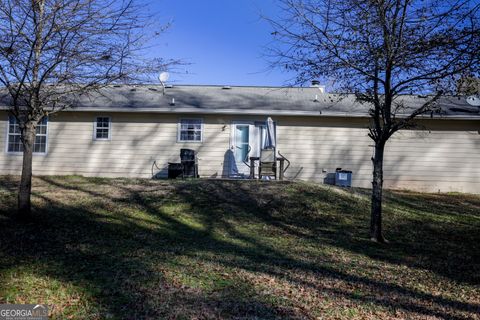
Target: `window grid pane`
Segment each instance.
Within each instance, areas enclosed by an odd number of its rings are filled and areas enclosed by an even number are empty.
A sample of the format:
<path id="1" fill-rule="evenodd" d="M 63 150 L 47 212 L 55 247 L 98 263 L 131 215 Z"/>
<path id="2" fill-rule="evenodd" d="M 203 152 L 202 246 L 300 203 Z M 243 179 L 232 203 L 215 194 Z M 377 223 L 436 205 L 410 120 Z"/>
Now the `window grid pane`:
<path id="1" fill-rule="evenodd" d="M 202 120 L 198 119 L 182 119 L 180 123 L 180 141 L 194 141 L 198 142 L 202 141 Z"/>
<path id="2" fill-rule="evenodd" d="M 15 117 L 11 116 L 9 119 L 8 141 L 8 145 L 7 152 L 23 152 L 23 145 L 21 139 L 21 134 L 20 129 Z M 45 116 L 37 125 L 35 139 L 33 147 L 33 153 L 46 153 L 47 137 L 47 132 L 48 120 Z"/>
<path id="3" fill-rule="evenodd" d="M 44 125 L 39 125 L 36 129 L 36 134 L 39 135 L 46 135 L 47 131 L 47 127 Z"/>
<path id="4" fill-rule="evenodd" d="M 95 139 L 108 140 L 110 136 L 110 118 L 108 117 L 97 117 L 96 120 L 96 126 Z"/>
<path id="5" fill-rule="evenodd" d="M 97 139 L 107 139 L 108 137 L 108 129 L 97 129 L 96 135 Z"/>
<path id="6" fill-rule="evenodd" d="M 41 136 L 37 135 L 35 138 L 34 148 L 34 152 L 45 153 L 46 151 L 46 136 Z"/>

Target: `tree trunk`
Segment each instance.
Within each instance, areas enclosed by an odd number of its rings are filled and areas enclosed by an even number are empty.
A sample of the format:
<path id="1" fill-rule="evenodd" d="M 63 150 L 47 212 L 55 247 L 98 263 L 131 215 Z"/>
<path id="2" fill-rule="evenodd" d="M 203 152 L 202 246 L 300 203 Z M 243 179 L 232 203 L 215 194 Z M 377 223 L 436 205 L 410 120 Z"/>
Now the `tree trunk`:
<path id="1" fill-rule="evenodd" d="M 18 218 L 22 220 L 28 220 L 31 216 L 31 197 L 32 175 L 32 161 L 33 149 L 35 138 L 35 126 L 31 123 L 26 125 L 23 133 L 23 137 L 22 141 L 23 145 L 23 159 L 22 172 L 18 196 Z"/>
<path id="2" fill-rule="evenodd" d="M 371 215 L 370 236 L 371 240 L 378 242 L 385 242 L 382 232 L 382 203 L 383 181 L 383 162 L 384 154 L 385 142 L 376 142 L 375 147 L 375 153 L 372 159 L 373 165 L 373 178 L 372 185 L 371 208 Z"/>

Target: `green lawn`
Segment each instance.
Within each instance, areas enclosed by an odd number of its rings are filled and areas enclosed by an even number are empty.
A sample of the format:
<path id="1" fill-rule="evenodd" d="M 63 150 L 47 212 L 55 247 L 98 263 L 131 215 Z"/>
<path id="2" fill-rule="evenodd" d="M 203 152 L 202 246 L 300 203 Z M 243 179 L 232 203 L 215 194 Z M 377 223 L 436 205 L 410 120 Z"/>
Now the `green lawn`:
<path id="1" fill-rule="evenodd" d="M 385 235 L 391 241 L 387 246 L 368 241 L 369 209 L 368 190 L 346 190 L 306 183 L 238 181 L 163 181 L 69 177 L 39 177 L 34 179 L 35 222 L 22 226 L 14 221 L 17 177 L 0 177 L 0 303 L 47 303 L 52 307 L 52 318 L 91 319 L 364 319 L 480 319 L 480 196 L 458 194 L 424 194 L 400 191 L 385 193 Z"/>

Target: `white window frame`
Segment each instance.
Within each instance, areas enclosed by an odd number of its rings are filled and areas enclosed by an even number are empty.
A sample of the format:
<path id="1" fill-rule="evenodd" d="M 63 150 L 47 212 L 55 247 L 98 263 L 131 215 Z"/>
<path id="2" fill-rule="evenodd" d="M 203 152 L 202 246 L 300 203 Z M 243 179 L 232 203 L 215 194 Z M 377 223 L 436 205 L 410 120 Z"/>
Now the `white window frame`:
<path id="1" fill-rule="evenodd" d="M 110 116 L 106 116 L 100 115 L 99 116 L 95 116 L 94 120 L 93 133 L 93 140 L 96 141 L 111 141 L 112 137 L 112 120 Z M 108 120 L 108 137 L 106 138 L 97 138 L 97 129 L 106 129 L 104 128 L 97 128 L 98 118 L 107 118 Z"/>
<path id="2" fill-rule="evenodd" d="M 177 129 L 177 143 L 203 143 L 204 139 L 204 122 L 203 118 L 181 118 L 178 120 Z M 182 121 L 189 121 L 187 120 L 200 121 L 201 126 L 200 131 L 200 140 L 181 140 L 181 127 Z"/>
<path id="3" fill-rule="evenodd" d="M 10 155 L 23 155 L 23 152 L 11 151 L 9 151 L 9 136 L 11 135 L 9 131 L 10 131 L 10 117 L 13 117 L 16 122 L 16 118 L 13 116 L 7 115 L 6 125 L 5 146 L 5 153 L 6 153 Z M 33 156 L 40 155 L 38 156 L 43 156 L 48 154 L 49 138 L 49 122 L 50 122 L 48 117 L 44 117 L 46 118 L 46 133 L 44 134 L 38 134 L 46 137 L 45 146 L 45 152 L 36 152 L 34 151 L 32 152 Z"/>

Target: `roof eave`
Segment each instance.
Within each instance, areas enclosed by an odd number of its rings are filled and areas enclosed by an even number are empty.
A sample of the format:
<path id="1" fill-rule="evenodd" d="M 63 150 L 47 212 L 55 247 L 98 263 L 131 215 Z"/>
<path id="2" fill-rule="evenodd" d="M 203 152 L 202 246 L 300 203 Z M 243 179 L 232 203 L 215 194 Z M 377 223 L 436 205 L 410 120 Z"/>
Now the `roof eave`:
<path id="1" fill-rule="evenodd" d="M 330 117 L 363 118 L 370 118 L 369 113 L 343 112 L 313 111 L 291 110 L 257 109 L 253 110 L 245 109 L 232 109 L 200 110 L 197 108 L 108 108 L 86 107 L 74 108 L 65 110 L 65 111 L 102 112 L 129 112 L 152 113 L 192 114 L 204 114 L 239 115 L 257 115 L 288 116 Z M 416 118 L 427 119 L 444 119 L 467 120 L 480 120 L 480 114 L 478 115 L 467 116 L 461 115 L 435 115 L 432 117 L 429 115 L 420 115 Z M 404 115 L 398 115 L 397 118 L 403 118 L 409 116 L 406 114 Z"/>
<path id="2" fill-rule="evenodd" d="M 166 108 L 162 107 L 154 108 L 117 108 L 81 107 L 65 109 L 61 112 L 105 112 L 128 113 L 152 113 L 175 114 L 179 114 L 230 115 L 254 115 L 288 116 L 328 117 L 361 118 L 370 118 L 369 114 L 365 113 L 347 112 L 310 111 L 292 110 L 280 110 L 256 109 L 252 110 L 246 109 L 215 109 L 181 108 Z M 464 116 L 466 115 L 436 115 L 432 116 L 427 114 L 417 116 L 417 118 L 424 119 L 447 120 L 480 120 L 480 115 Z M 8 107 L 0 106 L 0 110 L 8 111 Z M 404 115 L 397 115 L 398 118 L 403 118 L 409 116 L 406 114 Z"/>

